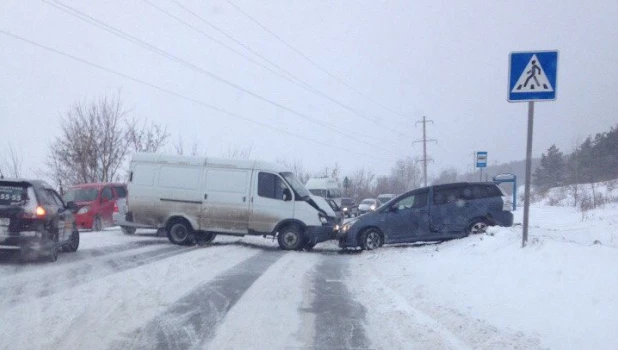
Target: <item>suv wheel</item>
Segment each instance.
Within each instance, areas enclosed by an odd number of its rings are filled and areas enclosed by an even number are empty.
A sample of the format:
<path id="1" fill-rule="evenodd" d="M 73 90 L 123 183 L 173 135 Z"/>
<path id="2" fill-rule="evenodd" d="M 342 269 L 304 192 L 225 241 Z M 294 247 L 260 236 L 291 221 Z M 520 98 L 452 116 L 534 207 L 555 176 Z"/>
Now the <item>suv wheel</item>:
<path id="1" fill-rule="evenodd" d="M 46 243 L 50 245 L 50 246 L 47 251 L 47 255 L 48 261 L 53 262 L 57 261 L 59 249 L 58 242 L 58 236 L 54 234 L 48 242 Z"/>
<path id="2" fill-rule="evenodd" d="M 80 237 L 79 232 L 75 228 L 70 237 L 69 242 L 64 248 L 63 250 L 67 252 L 76 252 L 79 246 L 80 241 Z"/>
<path id="3" fill-rule="evenodd" d="M 468 226 L 466 231 L 467 235 L 474 234 L 483 234 L 486 232 L 488 225 L 486 221 L 482 219 L 474 219 Z"/>

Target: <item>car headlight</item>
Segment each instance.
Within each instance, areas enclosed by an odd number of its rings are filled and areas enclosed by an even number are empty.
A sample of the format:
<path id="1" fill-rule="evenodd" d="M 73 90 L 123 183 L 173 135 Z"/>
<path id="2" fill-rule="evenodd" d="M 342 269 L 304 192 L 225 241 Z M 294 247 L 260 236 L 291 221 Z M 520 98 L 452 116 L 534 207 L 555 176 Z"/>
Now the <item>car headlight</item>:
<path id="1" fill-rule="evenodd" d="M 344 233 L 347 233 L 356 222 L 358 222 L 358 219 L 353 219 L 355 220 L 351 220 L 344 223 L 340 231 Z"/>
<path id="2" fill-rule="evenodd" d="M 343 211 L 348 211 L 348 209 L 349 208 L 345 207 L 344 206 Z"/>
<path id="3" fill-rule="evenodd" d="M 377 209 L 376 208 L 376 206 L 375 205 L 371 205 L 370 209 L 373 210 Z"/>
<path id="4" fill-rule="evenodd" d="M 85 207 L 80 208 L 77 213 L 78 214 L 86 214 L 89 210 L 89 206 L 85 206 Z"/>

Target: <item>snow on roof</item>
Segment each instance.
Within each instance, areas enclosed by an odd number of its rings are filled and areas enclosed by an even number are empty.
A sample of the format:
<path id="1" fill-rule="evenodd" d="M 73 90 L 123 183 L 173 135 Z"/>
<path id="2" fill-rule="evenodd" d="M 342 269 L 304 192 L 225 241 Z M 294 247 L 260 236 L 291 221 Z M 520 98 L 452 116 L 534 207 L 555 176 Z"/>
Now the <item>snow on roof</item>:
<path id="1" fill-rule="evenodd" d="M 280 165 L 273 163 L 265 162 L 257 160 L 235 159 L 212 157 L 194 156 L 174 155 L 170 155 L 151 153 L 137 153 L 132 156 L 132 162 L 143 162 L 163 164 L 177 164 L 199 166 L 208 166 L 222 168 L 256 169 L 270 170 L 277 172 L 289 171 Z"/>

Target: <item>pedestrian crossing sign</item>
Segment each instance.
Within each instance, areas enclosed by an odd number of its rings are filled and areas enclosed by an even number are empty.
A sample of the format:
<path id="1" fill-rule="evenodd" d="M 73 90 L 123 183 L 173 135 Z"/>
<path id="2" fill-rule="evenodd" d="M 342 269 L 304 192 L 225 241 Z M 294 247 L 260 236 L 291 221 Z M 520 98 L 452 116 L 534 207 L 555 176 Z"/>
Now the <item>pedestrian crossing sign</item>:
<path id="1" fill-rule="evenodd" d="M 538 51 L 536 52 L 513 52 L 510 54 L 509 75 L 508 100 L 510 102 L 556 100 L 557 65 L 558 57 L 558 51 Z"/>

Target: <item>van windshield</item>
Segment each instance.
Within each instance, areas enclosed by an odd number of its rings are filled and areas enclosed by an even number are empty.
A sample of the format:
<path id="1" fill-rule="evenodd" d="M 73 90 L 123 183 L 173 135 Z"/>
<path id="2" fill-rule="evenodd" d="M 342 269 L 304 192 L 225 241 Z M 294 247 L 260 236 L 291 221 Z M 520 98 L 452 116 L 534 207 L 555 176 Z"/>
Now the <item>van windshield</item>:
<path id="1" fill-rule="evenodd" d="M 296 177 L 293 173 L 289 172 L 282 172 L 280 174 L 292 188 L 301 198 L 304 197 L 310 196 L 309 192 L 304 186 Z"/>

